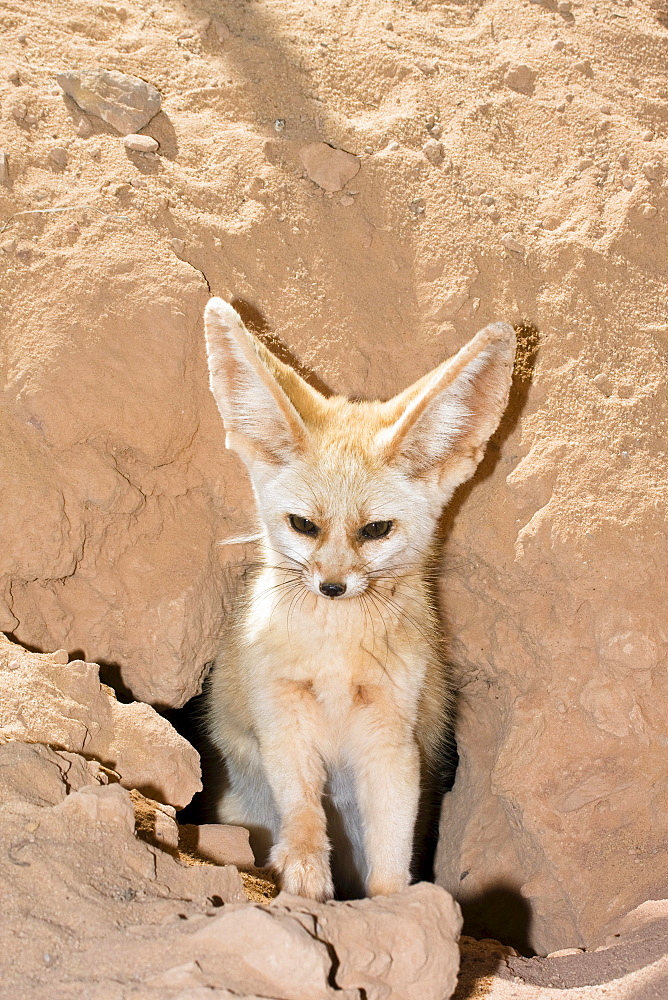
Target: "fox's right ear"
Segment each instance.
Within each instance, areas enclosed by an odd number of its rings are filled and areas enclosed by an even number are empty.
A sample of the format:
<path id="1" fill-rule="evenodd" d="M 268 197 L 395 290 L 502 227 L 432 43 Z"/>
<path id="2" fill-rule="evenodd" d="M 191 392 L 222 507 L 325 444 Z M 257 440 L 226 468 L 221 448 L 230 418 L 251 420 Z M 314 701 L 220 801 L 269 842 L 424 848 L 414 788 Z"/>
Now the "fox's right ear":
<path id="1" fill-rule="evenodd" d="M 226 446 L 237 453 L 248 465 L 257 460 L 277 464 L 293 456 L 306 445 L 306 431 L 302 418 L 259 355 L 266 350 L 245 327 L 235 309 L 221 298 L 211 298 L 205 309 L 205 333 L 211 388 L 226 429 Z"/>

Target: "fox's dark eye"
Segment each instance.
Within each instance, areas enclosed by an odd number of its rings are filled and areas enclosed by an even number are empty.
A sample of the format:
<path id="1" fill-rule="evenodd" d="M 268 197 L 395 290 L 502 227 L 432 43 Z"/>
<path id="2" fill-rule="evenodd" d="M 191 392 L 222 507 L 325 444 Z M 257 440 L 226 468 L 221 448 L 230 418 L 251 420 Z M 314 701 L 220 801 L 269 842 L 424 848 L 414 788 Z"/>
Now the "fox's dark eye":
<path id="1" fill-rule="evenodd" d="M 297 515 L 289 515 L 289 521 L 292 528 L 296 531 L 303 534 L 314 536 L 318 534 L 319 530 L 318 526 L 308 519 Z"/>
<path id="2" fill-rule="evenodd" d="M 388 521 L 375 521 L 367 524 L 360 530 L 360 534 L 363 539 L 377 539 L 387 536 L 392 528 L 394 522 Z"/>

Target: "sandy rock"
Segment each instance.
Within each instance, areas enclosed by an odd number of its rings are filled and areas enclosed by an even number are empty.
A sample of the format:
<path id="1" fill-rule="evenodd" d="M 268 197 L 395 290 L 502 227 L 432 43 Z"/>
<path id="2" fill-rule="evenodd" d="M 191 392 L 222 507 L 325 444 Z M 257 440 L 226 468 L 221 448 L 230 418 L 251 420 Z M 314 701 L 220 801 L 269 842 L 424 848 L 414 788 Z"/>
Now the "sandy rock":
<path id="1" fill-rule="evenodd" d="M 319 142 L 310 144 L 302 149 L 299 155 L 308 175 L 309 179 L 328 192 L 335 192 L 341 190 L 358 172 L 360 168 L 360 161 L 356 156 L 340 149 L 336 149 L 326 143 Z"/>
<path id="2" fill-rule="evenodd" d="M 150 136 L 146 135 L 129 134 L 125 136 L 123 142 L 125 147 L 130 150 L 145 153 L 155 152 L 159 147 L 158 142 Z"/>
<path id="3" fill-rule="evenodd" d="M 200 825 L 187 824 L 180 826 L 182 847 L 216 864 L 230 864 L 243 868 L 255 866 L 255 859 L 249 843 L 249 833 L 245 828 L 221 824 L 204 824 Z"/>
<path id="4" fill-rule="evenodd" d="M 315 915 L 318 937 L 333 946 L 339 961 L 335 974 L 338 988 L 360 991 L 370 1000 L 441 1000 L 450 996 L 456 985 L 459 962 L 458 940 L 462 922 L 459 907 L 450 896 L 429 883 L 419 883 L 394 896 L 379 897 L 342 904 L 315 904 L 281 893 L 271 904 L 271 911 L 287 910 L 290 914 Z"/>
<path id="5" fill-rule="evenodd" d="M 424 156 L 434 165 L 439 165 L 444 160 L 444 150 L 442 142 L 438 141 L 433 138 L 429 138 L 422 148 Z"/>
<path id="6" fill-rule="evenodd" d="M 98 116 L 122 134 L 136 133 L 142 128 L 160 111 L 162 97 L 155 87 L 141 79 L 113 70 L 82 70 L 59 73 L 56 78 L 61 89 L 74 100 L 81 110 Z"/>
<path id="7" fill-rule="evenodd" d="M 532 93 L 536 76 L 536 72 L 526 64 L 517 64 L 509 67 L 504 76 L 504 82 L 507 87 L 516 91 L 527 94 Z"/>
<path id="8" fill-rule="evenodd" d="M 172 972 L 175 965 L 195 964 L 202 949 L 193 948 L 192 922 L 213 920 L 223 904 L 238 904 L 246 898 L 234 867 L 185 866 L 135 837 L 133 808 L 129 793 L 118 784 L 101 787 L 95 782 L 70 792 L 72 769 L 60 771 L 57 755 L 47 748 L 10 743 L 0 747 L 0 785 L 11 771 L 12 790 L 0 796 L 0 877 L 3 887 L 3 919 L 0 923 L 0 980 L 7 995 L 37 1000 L 45 996 L 69 996 L 73 981 L 78 995 L 109 998 L 119 996 L 119 982 L 131 989 L 144 978 L 156 984 L 155 1000 L 171 1000 L 173 993 L 158 989 L 166 976 L 174 987 L 189 985 L 184 975 Z M 21 961 L 10 947 L 10 941 L 21 941 Z M 87 761 L 78 757 L 80 772 L 85 772 Z M 201 980 L 214 988 L 223 983 L 210 980 Z"/>
<path id="9" fill-rule="evenodd" d="M 63 657 L 29 653 L 0 635 L 0 736 L 6 739 L 41 742 L 67 750 L 87 753 L 119 773 L 123 786 L 137 789 L 182 808 L 201 787 L 198 754 L 151 706 L 138 702 L 125 705 L 118 702 L 110 689 L 100 684 L 98 665 L 79 660 L 63 663 Z"/>

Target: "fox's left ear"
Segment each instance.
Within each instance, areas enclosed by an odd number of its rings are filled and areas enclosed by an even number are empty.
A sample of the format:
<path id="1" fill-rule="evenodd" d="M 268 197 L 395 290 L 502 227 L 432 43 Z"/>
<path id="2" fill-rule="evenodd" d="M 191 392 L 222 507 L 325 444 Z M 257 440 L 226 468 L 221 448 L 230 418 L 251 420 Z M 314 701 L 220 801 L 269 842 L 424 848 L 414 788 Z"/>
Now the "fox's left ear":
<path id="1" fill-rule="evenodd" d="M 437 485 L 443 501 L 447 501 L 456 487 L 471 476 L 483 456 L 486 443 L 497 427 L 508 400 L 516 345 L 515 333 L 511 325 L 499 322 L 485 327 L 453 357 L 386 404 L 392 422 L 379 433 L 377 441 L 387 460 L 400 466 L 413 478 L 430 479 Z"/>

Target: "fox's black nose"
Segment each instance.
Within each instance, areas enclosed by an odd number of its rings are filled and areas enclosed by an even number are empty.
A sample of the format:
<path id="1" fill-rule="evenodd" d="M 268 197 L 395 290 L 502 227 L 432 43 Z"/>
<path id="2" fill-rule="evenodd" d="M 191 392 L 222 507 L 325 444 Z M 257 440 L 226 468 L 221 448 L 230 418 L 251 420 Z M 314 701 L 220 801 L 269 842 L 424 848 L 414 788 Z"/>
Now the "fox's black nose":
<path id="1" fill-rule="evenodd" d="M 341 597 L 346 591 L 346 585 L 342 583 L 332 583 L 324 582 L 320 584 L 319 588 L 322 594 L 331 598 Z"/>

